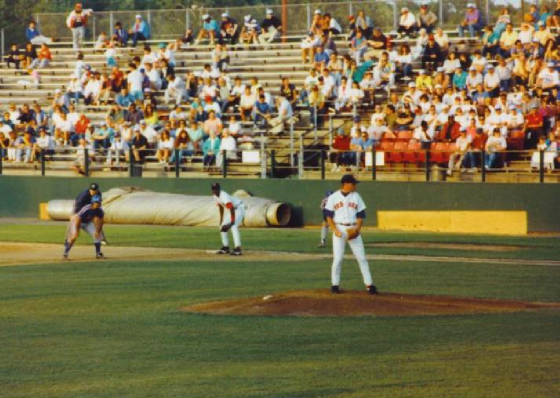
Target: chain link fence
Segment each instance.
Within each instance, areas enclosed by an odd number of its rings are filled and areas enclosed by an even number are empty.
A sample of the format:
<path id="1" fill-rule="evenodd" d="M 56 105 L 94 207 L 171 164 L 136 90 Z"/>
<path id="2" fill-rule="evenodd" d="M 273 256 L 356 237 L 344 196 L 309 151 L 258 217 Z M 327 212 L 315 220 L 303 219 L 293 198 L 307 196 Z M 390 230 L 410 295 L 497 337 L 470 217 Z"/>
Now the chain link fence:
<path id="1" fill-rule="evenodd" d="M 282 16 L 282 7 L 278 5 L 256 5 L 252 6 L 237 6 L 214 8 L 199 7 L 155 10 L 95 12 L 88 24 L 86 39 L 93 40 L 102 32 L 111 33 L 117 20 L 121 22 L 125 28 L 131 28 L 136 14 L 140 14 L 151 26 L 153 38 L 167 39 L 181 36 L 189 26 L 196 32 L 201 28 L 202 23 L 201 16 L 207 13 L 219 20 L 222 13 L 227 11 L 241 26 L 245 15 L 250 15 L 260 21 L 264 18 L 266 9 L 271 8 L 278 17 Z M 340 23 L 345 31 L 348 27 L 348 17 L 362 11 L 373 20 L 374 24 L 386 31 L 394 29 L 398 22 L 401 7 L 408 7 L 411 12 L 418 15 L 421 2 L 410 0 L 367 0 L 362 1 L 312 2 L 304 4 L 289 4 L 287 8 L 287 35 L 303 34 L 308 28 L 316 8 L 329 13 Z M 464 17 L 466 0 L 437 0 L 429 3 L 429 8 L 438 16 L 440 25 L 447 29 L 454 29 Z M 67 13 L 41 13 L 34 16 L 43 34 L 63 40 L 70 40 L 71 34 L 65 23 Z M 521 10 L 521 0 L 503 0 L 497 4 L 490 0 L 475 0 L 479 8 L 490 22 L 494 20 L 503 6 L 507 6 L 515 20 L 522 17 L 523 11 L 528 12 L 528 1 L 525 10 Z M 554 11 L 555 1 L 541 0 L 538 5 L 548 5 Z"/>

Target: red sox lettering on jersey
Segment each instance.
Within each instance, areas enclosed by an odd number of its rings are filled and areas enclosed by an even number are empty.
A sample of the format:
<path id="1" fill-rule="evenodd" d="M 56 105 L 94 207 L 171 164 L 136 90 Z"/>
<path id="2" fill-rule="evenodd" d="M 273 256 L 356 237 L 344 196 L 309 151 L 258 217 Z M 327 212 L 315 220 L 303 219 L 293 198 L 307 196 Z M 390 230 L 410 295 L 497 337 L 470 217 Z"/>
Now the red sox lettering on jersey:
<path id="1" fill-rule="evenodd" d="M 329 196 L 325 209 L 334 212 L 333 221 L 336 223 L 355 223 L 358 213 L 365 211 L 366 207 L 365 204 L 360 196 L 357 192 L 350 192 L 345 195 L 339 190 Z"/>

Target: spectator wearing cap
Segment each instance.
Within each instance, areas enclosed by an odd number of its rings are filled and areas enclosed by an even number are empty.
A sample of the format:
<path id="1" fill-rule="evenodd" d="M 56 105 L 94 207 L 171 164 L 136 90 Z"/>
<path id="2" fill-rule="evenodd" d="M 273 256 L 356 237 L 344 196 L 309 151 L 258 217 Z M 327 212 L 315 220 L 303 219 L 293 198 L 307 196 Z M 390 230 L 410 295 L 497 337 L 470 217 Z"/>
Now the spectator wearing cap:
<path id="1" fill-rule="evenodd" d="M 220 27 L 217 21 L 208 14 L 203 14 L 202 19 L 203 23 L 196 40 L 194 44 L 199 44 L 201 40 L 207 38 L 209 41 L 210 45 L 214 45 L 217 39 L 219 39 Z"/>
<path id="2" fill-rule="evenodd" d="M 420 9 L 417 20 L 418 28 L 424 28 L 428 34 L 432 34 L 437 23 L 438 19 L 434 12 L 429 9 L 428 4 L 421 4 Z"/>
<path id="3" fill-rule="evenodd" d="M 280 37 L 281 31 L 282 23 L 279 18 L 275 16 L 272 9 L 266 9 L 266 16 L 263 20 L 261 24 L 262 29 L 258 39 L 261 44 L 266 44 L 272 42 Z"/>
<path id="4" fill-rule="evenodd" d="M 487 73 L 484 77 L 483 84 L 484 82 L 484 88 L 491 98 L 495 98 L 498 97 L 500 90 L 500 76 L 496 73 L 495 68 L 493 64 L 489 64 Z"/>
<path id="5" fill-rule="evenodd" d="M 247 45 L 252 44 L 259 44 L 258 37 L 259 33 L 260 35 L 261 28 L 255 18 L 254 18 L 249 14 L 244 16 L 244 24 L 241 31 L 239 41 L 243 44 Z"/>
<path id="6" fill-rule="evenodd" d="M 415 37 L 418 27 L 416 19 L 413 13 L 411 13 L 407 7 L 403 7 L 400 14 L 399 25 L 397 31 L 400 35 L 404 35 L 410 37 Z"/>
<path id="7" fill-rule="evenodd" d="M 223 12 L 221 16 L 220 31 L 221 39 L 226 43 L 231 45 L 236 44 L 239 38 L 240 32 L 241 30 L 236 20 L 230 16 L 227 12 Z"/>
<path id="8" fill-rule="evenodd" d="M 172 74 L 167 77 L 168 85 L 165 91 L 164 96 L 164 100 L 166 104 L 170 103 L 173 98 L 176 105 L 180 104 L 184 100 L 188 100 L 186 85 L 184 81 L 181 77 Z"/>
<path id="9" fill-rule="evenodd" d="M 546 91 L 550 91 L 555 88 L 558 88 L 560 81 L 560 77 L 558 72 L 555 67 L 556 66 L 554 62 L 548 62 L 546 65 L 538 74 L 536 82 L 536 86 Z"/>
<path id="10" fill-rule="evenodd" d="M 76 3 L 72 12 L 68 16 L 66 20 L 67 27 L 71 30 L 72 34 L 73 42 L 73 49 L 78 51 L 81 47 L 82 42 L 85 36 L 85 28 L 87 24 L 88 18 L 90 16 L 93 14 L 93 10 L 89 9 L 83 9 L 82 3 Z"/>
<path id="11" fill-rule="evenodd" d="M 107 150 L 106 164 L 112 167 L 114 160 L 117 167 L 120 166 L 121 157 L 123 157 L 128 164 L 129 160 L 129 146 L 127 142 L 123 138 L 120 132 L 116 132 L 112 138 L 110 145 Z"/>
<path id="12" fill-rule="evenodd" d="M 135 15 L 135 21 L 130 29 L 129 34 L 132 39 L 132 44 L 134 48 L 138 40 L 147 41 L 150 37 L 150 27 L 148 23 L 144 20 L 140 14 Z"/>
<path id="13" fill-rule="evenodd" d="M 475 37 L 482 28 L 483 26 L 481 18 L 481 14 L 474 3 L 468 3 L 467 8 L 464 19 L 461 23 L 458 28 L 459 35 L 463 38 L 465 34 L 465 30 L 468 30 L 470 37 Z"/>

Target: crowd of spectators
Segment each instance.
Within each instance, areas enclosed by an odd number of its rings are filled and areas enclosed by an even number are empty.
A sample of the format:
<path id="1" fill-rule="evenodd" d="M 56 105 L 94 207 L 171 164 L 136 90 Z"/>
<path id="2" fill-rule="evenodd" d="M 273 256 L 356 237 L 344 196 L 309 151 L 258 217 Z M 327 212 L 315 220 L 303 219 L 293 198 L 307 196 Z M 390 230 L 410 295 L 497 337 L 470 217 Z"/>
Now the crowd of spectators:
<path id="1" fill-rule="evenodd" d="M 202 15 L 202 26 L 198 34 L 188 29 L 183 37 L 155 49 L 144 43 L 143 55 L 125 59 L 117 49 L 150 38 L 150 26 L 137 14 L 131 29 L 126 31 L 118 21 L 111 36 L 102 33 L 94 45 L 97 50 L 104 51 L 106 66 L 98 70 L 89 65 L 81 52 L 77 51 L 75 67 L 64 92 L 57 90 L 47 112 L 37 104 L 16 109 L 13 105 L 0 123 L 0 145 L 9 161 L 33 162 L 41 151 L 49 154 L 56 148 L 77 147 L 79 156 L 105 154 L 107 164 L 119 163 L 131 154 L 138 163 L 152 153 L 162 165 L 175 161 L 176 152 L 182 158 L 201 153 L 205 168 L 222 165 L 222 152 L 235 159 L 238 149 L 254 147 L 253 128 L 280 135 L 294 118 L 295 107 L 309 109 L 311 125 L 321 128 L 327 116 L 342 112 L 373 113 L 364 120 L 356 114 L 351 129 L 341 129 L 332 142 L 334 168 L 360 164 L 370 147 L 405 138 L 427 150 L 436 143 L 449 144 L 448 175 L 456 168 L 501 167 L 504 149 L 547 151 L 546 167 L 553 170 L 560 136 L 560 124 L 557 120 L 560 78 L 557 70 L 560 17 L 560 0 L 555 11 L 532 9 L 517 28 L 504 7 L 495 25 L 484 24 L 482 13 L 471 3 L 467 4 L 464 20 L 458 28 L 460 37 L 467 32 L 480 40 L 480 45 L 450 38 L 438 24 L 438 17 L 424 4 L 417 15 L 402 7 L 398 32 L 384 32 L 362 11 L 348 18 L 347 32 L 332 15 L 316 9 L 309 30 L 301 44 L 301 62 L 310 66 L 302 87 L 298 87 L 282 76 L 276 97 L 254 77 L 246 81 L 228 74 L 231 45 L 268 45 L 282 35 L 282 22 L 268 9 L 260 23 L 251 15 L 246 15 L 242 26 L 227 13 L 222 13 L 220 23 L 209 14 Z M 7 63 L 33 71 L 46 67 L 52 57 L 33 55 L 33 38 L 47 54 L 49 41 L 30 22 L 26 54 L 8 54 Z M 176 54 L 202 42 L 212 45 L 211 62 L 200 69 L 192 68 L 185 73 L 176 73 Z M 66 21 L 79 49 L 81 34 L 76 30 L 84 27 L 91 12 L 77 5 Z M 82 103 L 89 106 L 109 106 L 104 122 L 94 126 L 81 111 Z M 342 49 L 337 48 L 337 35 L 346 33 L 349 43 Z M 482 149 L 489 153 L 483 165 L 473 153 Z M 162 90 L 163 98 L 153 94 Z M 538 158 L 533 156 L 533 168 Z"/>

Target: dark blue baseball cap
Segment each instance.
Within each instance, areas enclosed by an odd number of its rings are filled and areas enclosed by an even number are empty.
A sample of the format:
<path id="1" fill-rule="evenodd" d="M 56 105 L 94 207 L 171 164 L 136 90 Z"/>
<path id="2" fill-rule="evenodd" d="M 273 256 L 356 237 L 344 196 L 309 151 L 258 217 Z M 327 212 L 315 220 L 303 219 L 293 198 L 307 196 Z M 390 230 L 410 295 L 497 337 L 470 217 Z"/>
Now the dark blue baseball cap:
<path id="1" fill-rule="evenodd" d="M 353 184 L 357 184 L 359 183 L 352 174 L 345 174 L 341 179 L 341 184 L 349 183 Z"/>

